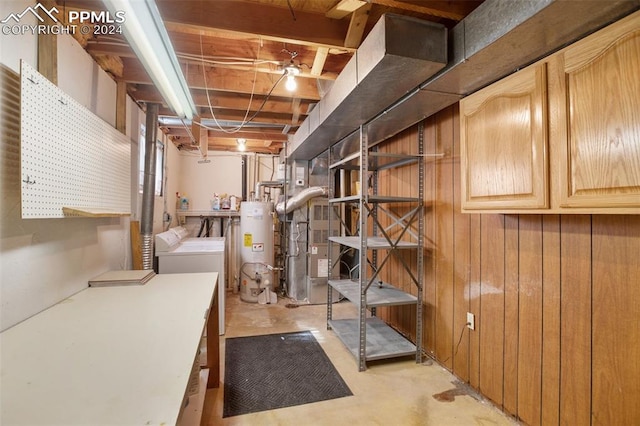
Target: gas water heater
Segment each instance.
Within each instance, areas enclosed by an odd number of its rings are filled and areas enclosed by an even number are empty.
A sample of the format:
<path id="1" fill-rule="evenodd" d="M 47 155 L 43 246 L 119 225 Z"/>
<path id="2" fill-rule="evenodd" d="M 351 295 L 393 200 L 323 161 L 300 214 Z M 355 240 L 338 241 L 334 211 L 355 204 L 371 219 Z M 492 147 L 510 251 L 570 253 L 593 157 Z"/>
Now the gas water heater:
<path id="1" fill-rule="evenodd" d="M 247 201 L 240 204 L 240 225 L 242 242 L 241 247 L 241 262 L 239 278 L 241 300 L 248 302 L 258 302 L 258 298 L 265 289 L 268 295 L 274 286 L 274 228 L 273 203 L 267 202 Z"/>

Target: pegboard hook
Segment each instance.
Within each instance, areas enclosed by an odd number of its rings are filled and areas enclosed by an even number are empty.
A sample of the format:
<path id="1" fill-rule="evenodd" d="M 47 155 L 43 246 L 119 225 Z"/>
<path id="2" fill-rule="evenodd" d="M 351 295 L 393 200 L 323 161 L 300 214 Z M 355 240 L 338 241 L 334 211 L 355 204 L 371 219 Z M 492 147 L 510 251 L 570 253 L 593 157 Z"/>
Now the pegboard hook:
<path id="1" fill-rule="evenodd" d="M 29 175 L 27 175 L 26 180 L 23 180 L 24 183 L 29 184 L 35 184 L 36 182 L 35 180 L 31 180 Z"/>

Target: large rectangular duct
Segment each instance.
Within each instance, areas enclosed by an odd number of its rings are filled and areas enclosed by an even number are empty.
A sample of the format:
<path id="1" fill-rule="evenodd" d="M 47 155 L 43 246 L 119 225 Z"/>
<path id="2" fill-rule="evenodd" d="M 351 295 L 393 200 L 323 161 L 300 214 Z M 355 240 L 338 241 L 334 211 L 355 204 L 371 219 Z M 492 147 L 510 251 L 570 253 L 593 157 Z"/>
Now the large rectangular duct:
<path id="1" fill-rule="evenodd" d="M 451 50 L 447 67 L 422 86 L 432 91 L 451 93 L 465 96 L 522 68 L 633 12 L 640 7 L 640 0 L 487 0 L 451 30 L 450 35 Z"/>
<path id="2" fill-rule="evenodd" d="M 386 14 L 379 20 L 335 81 L 331 89 L 309 114 L 289 143 L 287 156 L 292 159 L 310 160 L 326 150 L 334 143 L 350 133 L 361 124 L 366 123 L 401 96 L 412 90 L 447 64 L 447 30 L 443 25 L 398 15 Z"/>
<path id="3" fill-rule="evenodd" d="M 487 0 L 449 32 L 448 53 L 449 62 L 446 67 L 417 85 L 408 93 L 397 91 L 394 100 L 367 122 L 369 142 L 373 144 L 389 137 L 455 103 L 460 99 L 577 40 L 631 13 L 640 8 L 640 0 Z M 356 131 L 362 123 L 356 120 L 346 124 L 337 132 L 327 123 L 322 122 L 321 115 L 316 117 L 317 123 L 313 130 L 309 127 L 294 135 L 295 145 L 288 155 L 297 158 L 302 158 L 315 152 L 309 145 L 318 145 L 325 149 L 339 141 L 338 134 L 346 136 Z M 353 143 L 339 144 L 345 155 L 358 148 L 358 140 L 354 139 Z M 378 92 L 374 88 L 371 95 L 375 96 Z"/>

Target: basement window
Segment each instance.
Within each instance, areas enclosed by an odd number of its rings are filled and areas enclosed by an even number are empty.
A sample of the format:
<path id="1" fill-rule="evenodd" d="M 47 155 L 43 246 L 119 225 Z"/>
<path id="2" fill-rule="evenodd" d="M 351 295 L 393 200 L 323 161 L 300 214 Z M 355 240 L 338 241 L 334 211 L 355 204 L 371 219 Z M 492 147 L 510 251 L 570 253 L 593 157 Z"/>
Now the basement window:
<path id="1" fill-rule="evenodd" d="M 164 145 L 162 141 L 158 140 L 156 142 L 156 165 L 155 188 L 155 196 L 163 196 L 164 168 Z M 145 164 L 145 135 L 146 137 L 145 125 L 140 125 L 139 150 L 139 193 L 142 194 L 144 182 Z"/>

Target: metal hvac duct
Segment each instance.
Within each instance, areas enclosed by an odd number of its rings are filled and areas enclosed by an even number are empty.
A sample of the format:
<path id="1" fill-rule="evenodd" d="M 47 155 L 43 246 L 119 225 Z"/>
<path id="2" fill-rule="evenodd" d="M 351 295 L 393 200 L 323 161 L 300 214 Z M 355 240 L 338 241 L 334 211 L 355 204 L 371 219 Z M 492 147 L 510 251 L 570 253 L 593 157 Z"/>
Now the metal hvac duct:
<path id="1" fill-rule="evenodd" d="M 335 81 L 331 89 L 309 114 L 287 145 L 287 156 L 292 159 L 311 160 L 360 125 L 365 123 L 404 94 L 412 90 L 447 64 L 447 29 L 442 25 L 405 16 L 386 14 L 381 17 Z"/>
<path id="2" fill-rule="evenodd" d="M 158 104 L 147 104 L 145 136 L 145 165 L 143 185 L 141 216 L 142 261 L 144 270 L 153 269 L 153 224 L 154 208 L 156 165 L 156 143 L 158 112 Z"/>
<path id="3" fill-rule="evenodd" d="M 627 15 L 640 8 L 640 0 L 505 0 L 487 0 L 449 31 L 448 48 L 448 63 L 445 68 L 414 86 L 409 92 L 397 90 L 393 101 L 380 106 L 379 111 L 367 121 L 369 144 L 375 144 L 391 136 L 457 102 L 463 97 L 474 92 Z M 326 120 L 314 113 L 314 109 L 293 137 L 288 152 L 288 159 L 310 160 L 342 139 L 339 149 L 346 155 L 358 149 L 357 129 L 363 122 L 357 117 L 345 114 L 342 126 L 337 130 L 334 122 Z M 343 93 L 344 102 L 340 109 L 360 111 L 359 99 Z M 355 55 L 361 56 L 366 54 L 365 48 L 372 48 L 363 43 Z M 418 42 L 420 36 L 416 34 L 407 37 Z M 377 95 L 379 89 L 373 89 L 373 95 Z"/>
<path id="4" fill-rule="evenodd" d="M 275 210 L 278 215 L 283 215 L 288 214 L 297 209 L 305 205 L 311 199 L 319 197 L 326 197 L 328 193 L 328 188 L 315 186 L 307 188 L 301 191 L 296 195 L 285 201 L 281 201 L 276 205 Z"/>

